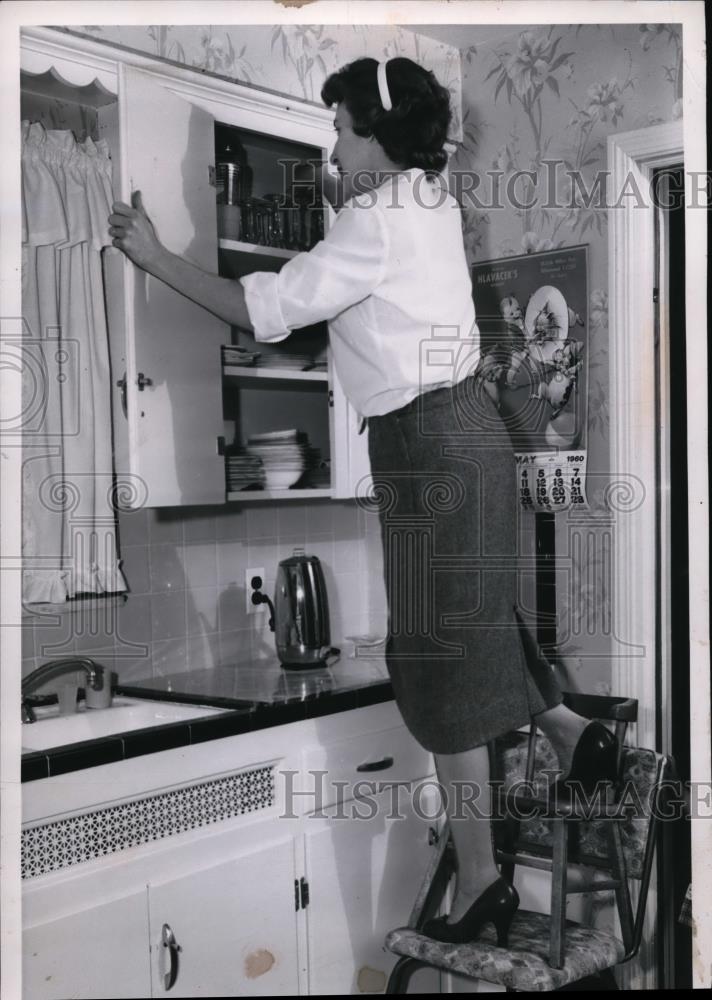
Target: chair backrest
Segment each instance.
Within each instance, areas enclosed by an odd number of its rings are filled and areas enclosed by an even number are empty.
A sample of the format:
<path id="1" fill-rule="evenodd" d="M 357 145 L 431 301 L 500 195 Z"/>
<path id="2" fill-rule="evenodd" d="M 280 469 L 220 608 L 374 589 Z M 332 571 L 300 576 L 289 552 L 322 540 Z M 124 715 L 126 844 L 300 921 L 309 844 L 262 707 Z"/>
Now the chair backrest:
<path id="1" fill-rule="evenodd" d="M 624 815 L 619 824 L 627 876 L 641 883 L 635 920 L 634 950 L 638 947 L 642 930 L 642 921 L 659 825 L 673 810 L 666 807 L 666 795 L 670 791 L 673 768 L 671 759 L 648 749 L 624 747 L 621 756 L 621 784 L 617 800 Z M 569 843 L 569 862 L 607 871 L 611 870 L 605 824 L 611 820 L 593 819 L 571 823 Z M 491 744 L 493 777 L 503 782 L 505 790 L 526 779 L 529 744 L 527 733 L 510 733 Z M 537 817 L 520 821 L 517 839 L 517 852 L 531 853 L 535 857 L 552 857 L 552 821 Z M 534 786 L 543 790 L 548 782 L 544 770 L 556 770 L 558 765 L 553 749 L 545 737 L 538 732 L 535 743 Z M 495 846 L 501 849 L 508 847 L 506 824 L 494 822 L 492 826 Z"/>
<path id="2" fill-rule="evenodd" d="M 637 879 L 643 878 L 647 847 L 651 826 L 661 813 L 657 798 L 660 784 L 669 769 L 668 759 L 648 749 L 624 747 L 622 755 L 622 775 L 620 801 L 627 815 L 620 825 L 628 876 Z M 495 741 L 494 750 L 493 774 L 508 789 L 526 780 L 528 748 L 528 737 L 526 733 L 511 733 Z M 569 855 L 572 862 L 607 868 L 608 852 L 604 826 L 605 820 L 594 820 L 577 823 L 579 833 L 576 855 Z M 535 849 L 552 848 L 551 821 L 539 817 L 521 820 L 518 840 L 520 847 L 526 846 Z M 543 791 L 548 783 L 546 771 L 557 769 L 557 757 L 545 736 L 537 734 L 533 782 L 534 788 Z"/>

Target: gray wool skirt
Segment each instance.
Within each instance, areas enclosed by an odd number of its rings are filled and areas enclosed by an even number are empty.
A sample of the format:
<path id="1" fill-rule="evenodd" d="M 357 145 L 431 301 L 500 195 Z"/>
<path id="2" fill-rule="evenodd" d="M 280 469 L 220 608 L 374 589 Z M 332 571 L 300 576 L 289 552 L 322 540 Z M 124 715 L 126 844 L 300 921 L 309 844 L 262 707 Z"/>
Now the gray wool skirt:
<path id="1" fill-rule="evenodd" d="M 396 702 L 408 729 L 422 746 L 433 753 L 452 754 L 478 747 L 525 724 L 535 715 L 562 702 L 562 695 L 550 664 L 542 657 L 517 608 L 518 586 L 517 491 L 514 453 L 506 426 L 477 376 L 469 376 L 454 386 L 427 391 L 396 411 L 368 418 L 368 443 L 374 489 L 371 497 L 379 516 L 388 607 L 388 631 L 385 656 Z"/>

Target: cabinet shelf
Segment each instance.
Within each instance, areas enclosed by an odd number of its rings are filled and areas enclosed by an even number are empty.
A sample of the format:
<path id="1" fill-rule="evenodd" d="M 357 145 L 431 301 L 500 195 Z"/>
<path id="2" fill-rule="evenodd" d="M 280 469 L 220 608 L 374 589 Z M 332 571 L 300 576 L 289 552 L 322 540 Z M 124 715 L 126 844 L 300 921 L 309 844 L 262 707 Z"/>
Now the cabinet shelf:
<path id="1" fill-rule="evenodd" d="M 329 373 L 323 370 L 311 371 L 306 371 L 294 369 L 264 368 L 255 368 L 248 366 L 233 365 L 225 364 L 223 368 L 223 375 L 227 378 L 243 381 L 270 380 L 278 383 L 283 382 L 293 382 L 298 381 L 327 383 L 329 379 Z"/>
<path id="2" fill-rule="evenodd" d="M 268 500 L 330 498 L 332 493 L 330 488 L 287 488 L 289 489 L 259 490 L 249 490 L 227 491 L 227 502 L 233 502 L 259 500 Z"/>

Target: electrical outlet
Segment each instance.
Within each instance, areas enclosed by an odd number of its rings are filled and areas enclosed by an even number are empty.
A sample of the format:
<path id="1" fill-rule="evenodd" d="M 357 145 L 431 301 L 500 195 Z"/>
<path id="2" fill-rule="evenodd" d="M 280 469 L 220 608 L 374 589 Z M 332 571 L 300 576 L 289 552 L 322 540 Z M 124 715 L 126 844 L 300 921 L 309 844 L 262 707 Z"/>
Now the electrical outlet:
<path id="1" fill-rule="evenodd" d="M 265 568 L 259 568 L 245 569 L 245 589 L 246 613 L 249 615 L 260 613 L 268 609 L 267 603 L 256 605 L 252 603 L 252 596 L 254 590 L 252 583 L 253 577 L 259 577 L 262 582 L 258 589 L 264 593 L 265 582 Z"/>

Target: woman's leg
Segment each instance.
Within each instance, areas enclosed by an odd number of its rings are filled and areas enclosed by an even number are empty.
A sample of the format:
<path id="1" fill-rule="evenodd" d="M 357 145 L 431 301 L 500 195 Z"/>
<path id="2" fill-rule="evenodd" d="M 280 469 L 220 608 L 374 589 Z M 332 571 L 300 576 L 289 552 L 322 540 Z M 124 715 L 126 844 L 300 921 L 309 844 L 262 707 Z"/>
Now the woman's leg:
<path id="1" fill-rule="evenodd" d="M 573 753 L 579 738 L 590 721 L 572 711 L 561 703 L 534 716 L 534 721 L 546 736 L 556 752 L 561 772 L 561 779 L 568 775 L 571 765 Z"/>
<path id="2" fill-rule="evenodd" d="M 567 776 L 571 766 L 573 752 L 581 734 L 590 721 L 567 708 L 562 701 L 563 695 L 552 667 L 533 638 L 516 607 L 515 616 L 519 628 L 528 676 L 534 687 L 532 691 L 532 700 L 543 706 L 540 710 L 533 709 L 533 719 L 549 740 L 557 756 L 562 778 Z"/>
<path id="3" fill-rule="evenodd" d="M 490 770 L 488 749 L 486 745 L 455 754 L 434 754 L 438 777 L 442 788 L 457 859 L 456 892 L 447 922 L 452 923 L 458 921 L 477 898 L 499 875 L 493 853 L 489 814 L 490 797 L 489 782 Z M 474 808 L 485 815 L 478 815 L 466 807 L 469 799 Z"/>

